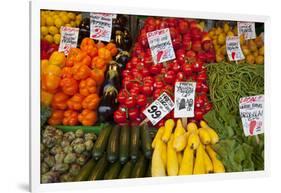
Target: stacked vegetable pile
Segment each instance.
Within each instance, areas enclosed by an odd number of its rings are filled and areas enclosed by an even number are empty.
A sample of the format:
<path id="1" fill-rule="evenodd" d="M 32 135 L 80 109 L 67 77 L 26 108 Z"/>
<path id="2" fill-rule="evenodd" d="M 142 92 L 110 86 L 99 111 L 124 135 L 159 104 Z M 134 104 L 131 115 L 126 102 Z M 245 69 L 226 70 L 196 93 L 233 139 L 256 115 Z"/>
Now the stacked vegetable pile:
<path id="1" fill-rule="evenodd" d="M 65 182 L 69 182 L 74 180 L 74 179 L 80 172 L 81 167 L 88 161 L 91 156 L 91 152 L 96 139 L 96 135 L 92 133 L 88 133 L 84 134 L 83 130 L 78 130 L 74 133 L 75 132 L 69 132 L 63 133 L 62 131 L 55 128 L 51 126 L 46 126 L 42 132 L 41 155 L 41 182 L 44 183 Z"/>
<path id="2" fill-rule="evenodd" d="M 56 73 L 48 72 L 53 79 L 50 78 L 45 81 L 48 88 L 44 89 L 44 83 L 42 88 L 53 94 L 51 98 L 52 115 L 48 121 L 49 125 L 57 125 L 61 124 L 66 125 L 76 125 L 80 124 L 89 126 L 95 124 L 97 120 L 97 115 L 96 111 L 100 102 L 99 91 L 104 81 L 104 74 L 113 56 L 117 55 L 117 49 L 113 43 L 109 43 L 106 45 L 100 42 L 96 44 L 91 38 L 84 38 L 79 48 L 72 48 L 66 59 L 63 53 L 54 52 L 56 53 L 54 60 L 59 63 L 62 69 L 56 68 Z M 52 61 L 52 56 L 49 61 Z M 44 81 L 44 77 L 41 79 Z"/>
<path id="3" fill-rule="evenodd" d="M 226 37 L 229 36 L 237 36 L 238 34 L 237 30 L 237 26 L 236 26 L 232 28 L 228 23 L 224 23 L 222 27 L 219 26 L 211 29 L 209 32 L 209 36 L 212 38 L 216 52 L 216 62 L 219 62 L 228 61 L 227 53 L 226 48 Z M 250 40 L 245 40 L 243 35 L 242 35 L 238 38 L 240 38 L 240 43 L 242 51 L 245 56 L 245 61 L 246 63 L 251 64 L 264 64 L 264 43 L 261 37 L 259 35 L 256 39 Z M 243 63 L 244 61 L 240 61 Z"/>
<path id="4" fill-rule="evenodd" d="M 200 127 L 198 130 L 196 123 L 192 122 L 187 124 L 187 130 L 184 128 L 180 119 L 178 119 L 176 126 L 173 119 L 168 119 L 165 123 L 165 127 L 160 127 L 152 143 L 154 150 L 152 158 L 152 176 L 165 176 L 186 175 L 197 174 L 216 173 L 220 173 L 225 171 L 224 167 L 220 160 L 217 159 L 216 152 L 212 149 L 211 145 L 216 144 L 219 140 L 218 134 L 203 121 L 200 122 Z"/>
<path id="5" fill-rule="evenodd" d="M 222 140 L 213 146 L 217 152 L 225 167 L 227 172 L 236 172 L 245 171 L 264 170 L 264 136 L 262 135 L 245 137 L 239 113 L 239 99 L 242 97 L 260 95 L 264 93 L 264 65 L 241 64 L 217 63 L 216 64 L 207 64 L 208 74 L 208 83 L 210 87 L 210 97 L 214 107 L 213 110 L 209 111 L 204 117 L 208 124 L 217 131 Z"/>
<path id="6" fill-rule="evenodd" d="M 207 32 L 203 32 L 202 28 L 195 20 L 191 20 L 171 18 L 154 18 L 150 17 L 145 20 L 145 26 L 142 28 L 132 51 L 132 56 L 130 60 L 126 65 L 126 69 L 122 73 L 122 88 L 119 92 L 117 99 L 119 103 L 119 109 L 114 114 L 114 118 L 115 122 L 120 124 L 130 122 L 140 122 L 145 118 L 142 112 L 151 102 L 157 98 L 164 92 L 172 96 L 174 91 L 174 84 L 178 81 L 196 81 L 196 91 L 195 120 L 201 120 L 203 115 L 211 109 L 211 105 L 208 100 L 207 96 L 208 88 L 206 81 L 207 76 L 203 64 L 207 62 L 213 62 L 215 59 L 215 51 L 211 40 Z M 169 27 L 172 42 L 176 55 L 176 59 L 163 63 L 153 64 L 153 62 L 146 34 L 148 32 Z M 165 120 L 173 116 L 173 111 L 157 124 L 162 126 Z"/>
<path id="7" fill-rule="evenodd" d="M 41 35 L 41 39 L 48 41 L 50 43 L 60 44 L 61 35 L 60 34 L 60 30 L 61 26 L 71 27 L 75 27 L 79 26 L 82 20 L 82 15 L 74 12 L 58 11 L 41 11 L 40 15 Z"/>

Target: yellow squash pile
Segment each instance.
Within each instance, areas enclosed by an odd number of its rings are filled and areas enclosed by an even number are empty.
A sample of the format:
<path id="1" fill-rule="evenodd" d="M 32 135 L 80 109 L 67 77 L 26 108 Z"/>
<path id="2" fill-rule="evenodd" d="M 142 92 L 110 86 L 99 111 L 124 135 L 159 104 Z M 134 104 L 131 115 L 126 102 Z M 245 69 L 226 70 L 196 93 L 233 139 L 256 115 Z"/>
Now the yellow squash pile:
<path id="1" fill-rule="evenodd" d="M 199 130 L 196 124 L 192 122 L 187 124 L 187 129 L 184 128 L 180 119 L 178 119 L 176 125 L 174 119 L 170 119 L 165 122 L 164 127 L 160 127 L 152 143 L 152 147 L 154 150 L 152 157 L 152 166 L 151 170 L 152 176 L 168 176 L 187 175 L 196 174 L 219 173 L 226 172 L 222 163 L 217 157 L 216 152 L 212 149 L 211 145 L 216 143 L 220 140 L 217 134 L 213 129 L 209 127 L 205 121 L 201 121 Z"/>

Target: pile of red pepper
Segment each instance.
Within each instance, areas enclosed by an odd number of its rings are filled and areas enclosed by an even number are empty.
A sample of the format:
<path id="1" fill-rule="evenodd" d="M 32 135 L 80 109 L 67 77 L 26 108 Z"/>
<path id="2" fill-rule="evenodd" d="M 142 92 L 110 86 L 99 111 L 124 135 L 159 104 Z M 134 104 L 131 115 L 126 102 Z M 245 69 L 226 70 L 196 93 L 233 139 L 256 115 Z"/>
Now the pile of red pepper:
<path id="1" fill-rule="evenodd" d="M 140 31 L 132 52 L 132 56 L 122 73 L 122 87 L 119 92 L 117 99 L 119 103 L 119 108 L 115 111 L 114 116 L 115 122 L 121 124 L 131 122 L 139 123 L 146 118 L 142 111 L 165 91 L 173 100 L 175 82 L 180 81 L 196 81 L 195 115 L 194 120 L 201 120 L 204 114 L 208 112 L 212 107 L 207 97 L 208 87 L 206 82 L 207 76 L 204 64 L 215 61 L 215 50 L 212 42 L 207 32 L 204 32 L 202 27 L 194 20 L 171 18 L 158 18 L 150 17 L 146 19 L 144 26 Z M 165 28 L 169 28 L 170 33 L 173 46 L 176 55 L 175 59 L 167 62 L 155 64 L 153 62 L 146 33 Z M 158 123 L 158 127 L 162 125 L 167 118 L 173 118 L 173 111 Z"/>
<path id="2" fill-rule="evenodd" d="M 40 43 L 40 54 L 41 60 L 45 59 L 49 59 L 51 55 L 54 51 L 58 51 L 58 45 L 54 43 L 50 44 L 49 42 L 45 40 L 41 40 Z"/>

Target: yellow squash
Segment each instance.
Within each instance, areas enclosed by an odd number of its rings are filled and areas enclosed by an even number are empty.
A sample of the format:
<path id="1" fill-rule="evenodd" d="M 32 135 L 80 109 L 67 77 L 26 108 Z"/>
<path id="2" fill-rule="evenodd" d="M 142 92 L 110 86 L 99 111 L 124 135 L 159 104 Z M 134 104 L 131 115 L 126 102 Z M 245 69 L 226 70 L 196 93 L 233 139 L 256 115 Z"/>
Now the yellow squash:
<path id="1" fill-rule="evenodd" d="M 224 165 L 222 163 L 217 157 L 217 155 L 215 151 L 214 151 L 210 145 L 206 146 L 206 148 L 207 152 L 213 163 L 214 174 L 215 173 L 224 173 L 225 171 Z"/>
<path id="2" fill-rule="evenodd" d="M 155 148 L 156 141 L 160 139 L 161 139 L 162 136 L 164 131 L 164 127 L 160 127 L 157 132 L 153 140 L 152 144 L 152 148 Z"/>
<path id="3" fill-rule="evenodd" d="M 159 139 L 156 143 L 155 148 L 153 153 L 152 158 L 151 173 L 152 177 L 161 176 L 166 176 L 165 167 L 162 158 L 161 154 L 162 152 L 162 148 L 163 142 L 160 140 Z"/>
<path id="4" fill-rule="evenodd" d="M 200 128 L 198 131 L 199 136 L 202 143 L 205 145 L 209 144 L 211 142 L 211 138 L 208 132 L 205 128 Z"/>
<path id="5" fill-rule="evenodd" d="M 201 143 L 196 151 L 196 155 L 194 167 L 193 174 L 205 174 L 206 172 L 204 161 L 204 149 L 202 144 Z"/>
<path id="6" fill-rule="evenodd" d="M 173 147 L 173 134 L 172 134 L 168 143 L 167 148 L 167 172 L 168 176 L 174 176 L 178 175 L 179 166 L 178 165 L 177 153 Z"/>
<path id="7" fill-rule="evenodd" d="M 179 171 L 179 175 L 192 175 L 193 171 L 194 159 L 194 150 L 189 148 L 190 147 L 186 147 L 184 152 L 182 161 L 180 167 Z"/>
<path id="8" fill-rule="evenodd" d="M 208 125 L 205 121 L 201 120 L 203 121 L 200 121 L 200 126 L 208 131 L 209 134 L 211 139 L 211 144 L 214 144 L 218 142 L 219 141 L 219 137 L 217 133 L 210 127 Z"/>
<path id="9" fill-rule="evenodd" d="M 168 142 L 172 133 L 173 129 L 175 125 L 175 123 L 173 119 L 169 119 L 165 122 L 164 131 L 164 132 L 161 139 L 166 143 Z"/>
<path id="10" fill-rule="evenodd" d="M 200 143 L 200 139 L 197 133 L 193 132 L 191 132 L 188 136 L 187 147 L 189 147 L 191 149 L 196 150 L 198 147 Z"/>

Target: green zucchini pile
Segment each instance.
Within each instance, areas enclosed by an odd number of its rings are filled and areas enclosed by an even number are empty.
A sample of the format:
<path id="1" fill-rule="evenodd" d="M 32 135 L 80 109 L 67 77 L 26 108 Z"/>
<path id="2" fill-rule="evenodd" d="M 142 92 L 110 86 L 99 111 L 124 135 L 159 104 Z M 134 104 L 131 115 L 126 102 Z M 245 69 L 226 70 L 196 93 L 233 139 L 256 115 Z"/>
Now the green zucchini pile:
<path id="1" fill-rule="evenodd" d="M 122 125 L 124 126 L 106 124 L 102 129 L 94 145 L 92 152 L 92 159 L 81 169 L 80 173 L 76 177 L 75 181 L 88 181 L 107 179 L 119 179 L 130 178 L 151 177 L 150 170 L 150 161 L 152 154 L 151 142 L 152 140 L 151 132 L 146 125 L 142 127 L 136 126 L 130 127 L 127 125 Z"/>

